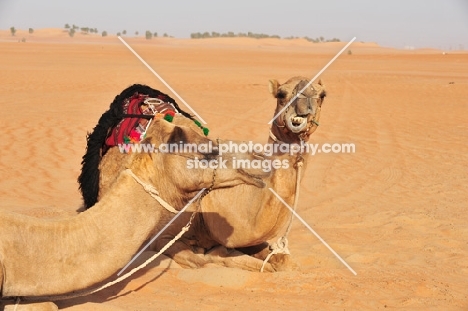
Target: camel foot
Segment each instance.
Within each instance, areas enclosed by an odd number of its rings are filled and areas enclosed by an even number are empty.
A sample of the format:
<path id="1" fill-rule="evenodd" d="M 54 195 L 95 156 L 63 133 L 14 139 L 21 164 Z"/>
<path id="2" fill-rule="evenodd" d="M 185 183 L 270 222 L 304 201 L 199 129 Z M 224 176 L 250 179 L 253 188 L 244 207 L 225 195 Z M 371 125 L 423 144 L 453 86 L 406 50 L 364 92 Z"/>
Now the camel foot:
<path id="1" fill-rule="evenodd" d="M 300 268 L 298 264 L 292 259 L 291 255 L 287 254 L 275 254 L 270 258 L 269 262 L 272 266 L 275 271 L 296 271 L 300 270 Z"/>
<path id="2" fill-rule="evenodd" d="M 268 261 L 271 265 L 274 271 L 295 271 L 300 270 L 299 264 L 298 266 L 289 254 L 274 254 Z M 259 259 L 263 261 L 267 258 L 271 251 L 268 243 L 265 242 L 261 244 L 256 246 L 241 248 L 237 249 L 246 254 Z"/>

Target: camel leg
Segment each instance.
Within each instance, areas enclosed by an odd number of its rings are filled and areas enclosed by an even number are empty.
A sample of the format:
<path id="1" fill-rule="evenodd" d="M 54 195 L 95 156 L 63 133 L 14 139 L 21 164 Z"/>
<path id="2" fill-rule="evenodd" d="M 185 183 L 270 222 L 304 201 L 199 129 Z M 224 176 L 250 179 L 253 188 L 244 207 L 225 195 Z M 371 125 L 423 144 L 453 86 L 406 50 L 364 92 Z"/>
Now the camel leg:
<path id="1" fill-rule="evenodd" d="M 204 255 L 204 251 L 197 251 L 186 241 L 182 238 L 181 240 L 175 242 L 164 254 L 168 256 L 173 259 L 176 263 L 185 268 L 200 268 L 204 266 L 210 262 L 206 259 Z M 152 245 L 151 249 L 159 250 L 165 246 L 172 238 L 172 236 L 167 236 L 169 237 L 164 237 L 155 242 L 154 248 Z"/>
<path id="2" fill-rule="evenodd" d="M 195 249 L 182 239 L 172 245 L 165 253 L 165 254 L 173 259 L 176 263 L 185 268 L 202 268 L 209 264 L 214 264 L 227 267 L 239 268 L 250 271 L 260 271 L 263 261 L 233 249 L 228 249 L 223 246 L 217 246 L 204 253 L 204 249 L 201 248 Z M 163 238 L 156 243 L 156 248 L 161 249 L 170 239 Z M 276 270 L 268 263 L 265 266 L 264 271 L 273 272 Z"/>
<path id="3" fill-rule="evenodd" d="M 207 252 L 205 256 L 209 259 L 210 262 L 221 265 L 227 267 L 244 269 L 244 270 L 260 272 L 263 262 L 263 260 L 247 255 L 235 249 L 228 249 L 223 246 L 216 246 Z M 264 269 L 265 272 L 275 272 L 274 267 L 270 263 L 266 263 Z"/>

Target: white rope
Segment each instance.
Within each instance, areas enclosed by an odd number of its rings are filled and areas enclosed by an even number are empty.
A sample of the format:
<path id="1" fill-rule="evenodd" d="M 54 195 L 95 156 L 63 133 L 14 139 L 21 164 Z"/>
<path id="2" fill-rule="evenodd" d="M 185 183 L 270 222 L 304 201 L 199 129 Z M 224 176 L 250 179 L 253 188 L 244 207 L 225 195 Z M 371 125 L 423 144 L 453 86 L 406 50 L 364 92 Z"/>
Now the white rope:
<path id="1" fill-rule="evenodd" d="M 144 182 L 140 179 L 133 173 L 131 169 L 126 169 L 126 172 L 134 178 L 136 182 L 140 184 L 144 189 L 146 191 L 156 200 L 167 210 L 172 213 L 177 214 L 178 212 L 177 210 L 168 203 L 161 198 L 158 191 L 150 184 Z"/>
<path id="2" fill-rule="evenodd" d="M 268 255 L 263 262 L 260 271 L 262 273 L 266 264 L 273 255 L 278 254 L 290 254 L 290 252 L 288 248 L 288 240 L 285 234 L 282 237 L 278 238 L 277 242 L 270 245 L 270 249 L 271 251 Z"/>
<path id="3" fill-rule="evenodd" d="M 295 213 L 291 213 L 291 217 L 285 232 L 280 238 L 278 238 L 277 242 L 269 246 L 271 251 L 268 255 L 263 262 L 261 267 L 260 272 L 263 272 L 265 266 L 273 255 L 278 254 L 285 254 L 289 255 L 290 253 L 288 246 L 288 241 L 287 237 L 290 231 L 292 226 L 292 221 Z M 299 155 L 301 158 L 296 162 L 297 168 L 296 185 L 294 202 L 293 207 L 293 211 L 296 210 L 299 198 L 300 179 L 301 175 L 301 171 L 303 164 L 302 157 L 303 156 Z"/>

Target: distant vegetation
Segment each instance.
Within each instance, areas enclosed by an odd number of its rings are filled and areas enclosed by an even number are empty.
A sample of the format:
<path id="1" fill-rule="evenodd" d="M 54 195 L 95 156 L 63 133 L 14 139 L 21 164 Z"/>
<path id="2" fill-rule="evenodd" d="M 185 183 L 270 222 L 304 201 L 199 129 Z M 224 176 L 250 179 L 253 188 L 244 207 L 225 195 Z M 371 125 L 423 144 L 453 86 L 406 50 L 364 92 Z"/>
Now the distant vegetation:
<path id="1" fill-rule="evenodd" d="M 90 34 L 88 33 L 94 34 L 92 33 L 98 34 L 98 29 L 96 28 L 84 27 L 80 27 L 74 24 L 71 27 L 67 22 L 64 26 L 65 29 L 68 30 L 68 33 L 70 37 L 74 37 L 76 31 L 80 30 L 81 32 L 81 34 Z"/>
<path id="2" fill-rule="evenodd" d="M 195 33 L 191 33 L 191 35 L 190 35 L 192 39 L 215 38 L 222 37 L 245 37 L 258 38 L 256 39 L 263 38 L 280 38 L 280 36 L 276 35 L 259 34 L 250 32 L 246 33 L 239 33 L 235 34 L 234 32 L 221 33 L 215 32 L 206 32 L 202 33 L 199 32 Z"/>
<path id="3" fill-rule="evenodd" d="M 15 36 L 16 31 L 15 27 L 10 27 L 10 31 L 12 36 Z"/>
<path id="4" fill-rule="evenodd" d="M 341 40 L 337 38 L 327 39 L 322 36 L 316 38 L 291 36 L 283 38 L 278 35 L 272 35 L 261 33 L 255 33 L 251 32 L 243 33 L 242 32 L 236 33 L 232 32 L 222 33 L 211 31 L 213 32 L 201 32 L 191 33 L 189 38 L 194 39 L 218 38 L 222 37 L 227 38 L 242 37 L 259 39 L 268 38 L 282 39 L 286 40 L 299 39 L 304 39 L 310 42 L 316 43 L 327 42 L 341 42 Z M 80 27 L 74 24 L 71 25 L 67 23 L 63 26 L 67 30 L 70 37 L 74 37 L 75 33 L 79 30 L 81 34 L 99 34 L 98 29 L 89 27 Z M 149 40 L 154 37 L 158 37 L 158 33 L 146 29 L 145 38 Z M 127 30 L 122 30 L 121 32 L 117 32 L 116 36 L 127 35 Z M 10 27 L 11 36 L 15 36 L 16 32 L 15 27 Z M 108 31 L 102 31 L 101 34 L 103 37 L 108 36 Z M 164 32 L 162 37 L 173 37 Z M 30 35 L 34 32 L 34 28 L 29 28 Z M 137 36 L 139 35 L 139 31 L 135 31 L 133 35 Z"/>
<path id="5" fill-rule="evenodd" d="M 281 37 L 277 35 L 271 35 L 260 33 L 246 32 L 248 33 L 239 33 L 229 32 L 225 33 L 211 32 L 198 32 L 196 33 L 191 33 L 190 37 L 193 39 L 215 38 L 224 37 L 246 37 L 259 39 L 266 38 L 272 38 L 281 39 Z M 317 43 L 322 42 L 340 42 L 340 39 L 336 38 L 330 39 L 326 39 L 322 36 L 315 39 L 307 37 L 303 37 L 301 38 L 311 42 Z M 295 37 L 292 36 L 288 37 L 283 38 L 285 39 L 300 39 L 300 37 Z"/>
<path id="6" fill-rule="evenodd" d="M 303 37 L 303 39 L 307 40 L 307 41 L 315 43 L 326 42 L 341 42 L 339 38 L 326 39 L 323 37 L 322 36 L 314 39 L 315 38 L 310 38 L 306 36 L 307 37 Z M 284 38 L 287 39 L 291 39 L 289 38 Z M 297 36 L 296 38 L 298 38 Z"/>

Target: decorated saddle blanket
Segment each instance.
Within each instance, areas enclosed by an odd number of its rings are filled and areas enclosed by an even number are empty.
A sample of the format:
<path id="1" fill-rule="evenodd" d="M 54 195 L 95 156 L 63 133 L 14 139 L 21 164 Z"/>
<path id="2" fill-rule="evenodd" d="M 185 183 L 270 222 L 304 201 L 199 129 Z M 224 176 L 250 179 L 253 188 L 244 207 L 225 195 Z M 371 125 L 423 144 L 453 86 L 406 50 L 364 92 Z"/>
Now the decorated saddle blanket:
<path id="1" fill-rule="evenodd" d="M 121 144 L 137 143 L 145 138 L 146 131 L 153 118 L 158 115 L 164 116 L 172 121 L 172 117 L 178 112 L 172 103 L 163 100 L 165 98 L 152 98 L 144 94 L 136 93 L 123 101 L 123 119 L 111 130 L 106 139 L 105 143 L 108 148 L 114 146 Z"/>

